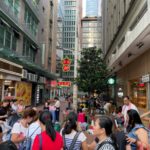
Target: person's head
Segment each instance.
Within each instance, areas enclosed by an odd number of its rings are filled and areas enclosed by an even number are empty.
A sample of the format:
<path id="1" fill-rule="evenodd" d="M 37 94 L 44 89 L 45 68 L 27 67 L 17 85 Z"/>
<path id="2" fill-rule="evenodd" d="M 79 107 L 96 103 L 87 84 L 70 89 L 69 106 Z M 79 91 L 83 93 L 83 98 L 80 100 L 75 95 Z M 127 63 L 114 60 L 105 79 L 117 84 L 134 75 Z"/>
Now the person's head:
<path id="1" fill-rule="evenodd" d="M 22 105 L 23 105 L 23 100 L 19 100 L 19 104 Z"/>
<path id="2" fill-rule="evenodd" d="M 4 100 L 2 106 L 4 107 L 8 107 L 10 104 L 9 100 Z"/>
<path id="3" fill-rule="evenodd" d="M 125 96 L 123 99 L 125 105 L 129 105 L 130 104 L 130 100 L 129 96 Z"/>
<path id="4" fill-rule="evenodd" d="M 22 118 L 25 119 L 26 119 L 27 123 L 29 123 L 29 124 L 33 121 L 36 114 L 36 113 L 37 112 L 32 109 L 28 109 L 24 111 L 23 114 Z"/>
<path id="5" fill-rule="evenodd" d="M 119 113 L 123 112 L 122 111 L 122 106 L 121 106 L 117 107 L 117 108 L 116 112 Z"/>
<path id="6" fill-rule="evenodd" d="M 50 112 L 49 111 L 45 111 L 41 112 L 39 116 L 39 120 L 41 125 L 42 131 L 44 127 L 44 130 L 46 130 L 46 132 L 52 140 L 53 141 L 55 141 L 56 137 L 56 133 L 53 127 L 52 121 L 52 117 Z"/>
<path id="7" fill-rule="evenodd" d="M 45 102 L 44 106 L 45 104 L 45 107 L 48 107 L 48 102 Z"/>
<path id="8" fill-rule="evenodd" d="M 55 97 L 54 100 L 58 101 L 59 100 L 58 97 Z"/>
<path id="9" fill-rule="evenodd" d="M 77 130 L 77 114 L 74 112 L 70 112 L 67 117 L 67 119 L 63 132 L 63 134 L 69 134 L 73 131 L 71 130 Z"/>
<path id="10" fill-rule="evenodd" d="M 97 119 L 96 119 L 93 129 L 94 135 L 98 137 L 105 136 L 110 136 L 112 133 L 112 128 L 113 124 L 111 119 L 109 117 L 104 115 L 105 116 L 101 116 Z"/>
<path id="11" fill-rule="evenodd" d="M 131 130 L 135 125 L 136 124 L 142 124 L 142 122 L 140 118 L 139 114 L 136 110 L 132 109 L 131 109 L 127 111 L 127 115 L 128 119 L 127 117 L 128 123 L 128 128 L 130 125 Z M 129 128 L 129 130 L 130 130 L 130 129 Z"/>

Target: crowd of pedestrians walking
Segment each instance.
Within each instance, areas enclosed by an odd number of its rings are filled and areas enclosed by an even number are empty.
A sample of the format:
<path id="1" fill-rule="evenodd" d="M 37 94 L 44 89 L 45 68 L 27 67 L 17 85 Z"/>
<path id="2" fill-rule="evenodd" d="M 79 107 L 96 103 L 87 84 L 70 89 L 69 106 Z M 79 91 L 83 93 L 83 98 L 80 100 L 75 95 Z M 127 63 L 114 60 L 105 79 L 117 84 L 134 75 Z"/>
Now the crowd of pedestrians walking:
<path id="1" fill-rule="evenodd" d="M 0 149 L 23 150 L 87 150 L 150 150 L 149 141 L 149 137 L 150 133 L 149 129 L 145 127 L 141 120 L 138 109 L 134 104 L 132 104 L 129 97 L 125 96 L 123 99 L 124 105 L 116 108 L 111 100 L 107 102 L 101 101 L 99 97 L 96 99 L 92 98 L 93 102 L 91 100 L 87 100 L 87 104 L 91 106 L 87 108 L 84 108 L 83 105 L 79 105 L 77 112 L 71 108 L 71 104 L 69 102 L 69 109 L 67 106 L 66 110 L 60 111 L 61 104 L 58 97 L 56 97 L 52 100 L 46 101 L 42 110 L 35 107 L 25 107 L 22 100 L 19 101 L 15 100 L 10 101 L 4 100 L 0 108 Z M 62 122 L 61 130 L 56 129 L 55 126 L 58 122 Z M 92 134 L 93 141 L 89 142 L 88 140 L 89 134 Z M 60 112 L 64 115 L 63 120 L 60 120 Z M 103 113 L 97 111 L 97 109 L 103 110 Z M 94 103 L 91 105 L 89 104 Z"/>

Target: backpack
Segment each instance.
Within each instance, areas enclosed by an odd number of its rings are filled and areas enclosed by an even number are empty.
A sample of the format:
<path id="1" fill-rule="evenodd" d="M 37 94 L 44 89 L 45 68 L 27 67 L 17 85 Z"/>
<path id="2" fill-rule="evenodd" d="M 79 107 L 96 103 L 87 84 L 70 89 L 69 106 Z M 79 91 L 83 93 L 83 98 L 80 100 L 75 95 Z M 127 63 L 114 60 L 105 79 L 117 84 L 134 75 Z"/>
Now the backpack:
<path id="1" fill-rule="evenodd" d="M 77 132 L 73 139 L 71 144 L 69 148 L 66 147 L 65 136 L 66 135 L 63 135 L 64 145 L 64 150 L 73 150 L 75 144 L 77 140 L 77 139 L 81 132 Z"/>
<path id="2" fill-rule="evenodd" d="M 38 126 L 32 133 L 29 137 L 29 128 L 28 131 L 28 135 L 26 139 L 19 145 L 19 150 L 31 150 L 32 138 L 31 139 L 32 136 L 35 132 L 40 126 Z"/>
<path id="3" fill-rule="evenodd" d="M 11 141 L 7 141 L 0 144 L 0 149 L 5 150 L 18 150 L 15 144 Z"/>

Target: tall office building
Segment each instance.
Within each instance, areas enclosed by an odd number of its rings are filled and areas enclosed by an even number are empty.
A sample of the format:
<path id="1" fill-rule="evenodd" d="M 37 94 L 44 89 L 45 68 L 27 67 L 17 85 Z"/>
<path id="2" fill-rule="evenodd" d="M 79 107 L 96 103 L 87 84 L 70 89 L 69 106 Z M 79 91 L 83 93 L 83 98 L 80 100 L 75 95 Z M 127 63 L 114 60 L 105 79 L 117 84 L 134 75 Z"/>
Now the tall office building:
<path id="1" fill-rule="evenodd" d="M 82 41 L 81 44 L 82 42 L 81 48 L 87 48 L 92 47 L 101 48 L 101 22 L 100 18 L 98 19 L 98 17 L 84 17 L 86 18 L 82 18 L 81 23 L 82 28 L 81 37 Z M 99 23 L 97 22 L 99 21 Z"/>
<path id="2" fill-rule="evenodd" d="M 76 47 L 77 37 L 78 26 L 79 12 L 79 1 L 81 0 L 63 0 L 63 12 L 64 16 L 63 33 L 63 50 L 64 58 L 68 57 L 71 61 L 71 64 L 70 71 L 66 72 L 63 72 L 63 79 L 69 81 L 69 80 L 73 80 L 74 76 L 74 52 Z"/>
<path id="3" fill-rule="evenodd" d="M 112 77 L 115 77 L 116 81 L 116 85 L 109 87 L 115 87 L 109 91 L 114 91 L 113 94 L 118 101 L 116 102 L 121 103 L 122 101 L 122 95 L 129 95 L 131 98 L 133 103 L 138 107 L 144 109 L 150 109 L 150 93 L 149 89 L 150 85 L 150 42 L 149 43 L 150 35 L 150 25 L 149 27 L 150 21 L 149 16 L 150 6 L 150 0 L 126 0 L 122 1 L 118 0 L 112 0 L 110 1 L 106 0 L 102 0 L 103 35 L 103 51 L 104 49 L 106 63 L 107 63 L 109 68 L 112 72 Z M 118 93 L 122 93 L 121 95 Z"/>
<path id="4" fill-rule="evenodd" d="M 97 17 L 99 13 L 98 12 L 99 8 L 97 7 L 99 6 L 98 3 L 99 5 L 99 0 L 86 0 L 86 16 L 91 17 Z"/>
<path id="5" fill-rule="evenodd" d="M 46 57 L 47 51 L 52 50 L 46 47 L 44 56 L 42 51 L 43 51 L 45 46 L 43 44 L 48 42 L 44 39 L 49 39 L 44 36 L 43 32 L 50 32 L 42 26 L 43 16 L 45 16 L 45 10 L 53 10 L 50 8 L 48 8 L 43 5 L 41 7 L 41 1 L 37 0 L 1 0 L 0 3 L 0 100 L 9 98 L 10 99 L 15 98 L 19 100 L 22 99 L 25 105 L 38 104 L 43 100 L 47 98 L 45 93 L 46 89 L 46 81 L 48 82 L 54 78 L 54 75 L 50 72 L 55 72 L 55 66 L 50 69 L 48 68 L 52 67 L 47 65 L 48 62 Z M 55 50 L 53 49 L 51 54 L 53 59 L 55 54 Z M 48 7 L 51 3 L 52 5 L 51 1 L 47 1 Z M 48 23 L 43 22 L 45 26 Z M 51 22 L 55 22 L 52 18 Z M 53 17 L 53 13 L 48 13 L 51 14 Z M 42 15 L 40 10 L 42 10 Z"/>

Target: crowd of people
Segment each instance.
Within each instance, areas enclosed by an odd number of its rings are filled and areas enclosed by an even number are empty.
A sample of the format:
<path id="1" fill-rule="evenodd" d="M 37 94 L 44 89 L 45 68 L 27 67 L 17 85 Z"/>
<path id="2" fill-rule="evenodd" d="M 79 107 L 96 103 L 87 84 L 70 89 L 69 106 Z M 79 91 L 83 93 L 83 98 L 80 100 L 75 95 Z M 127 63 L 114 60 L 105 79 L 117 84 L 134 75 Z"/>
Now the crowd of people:
<path id="1" fill-rule="evenodd" d="M 62 112 L 65 116 L 63 119 L 60 132 L 55 130 L 55 123 L 60 122 L 59 115 L 60 117 L 60 107 L 61 103 L 57 97 L 52 100 L 46 101 L 42 110 L 35 107 L 27 107 L 27 108 L 23 105 L 23 101 L 11 100 L 13 101 L 4 100 L 0 109 L 0 149 L 15 150 L 50 150 L 48 149 L 57 150 L 119 150 L 150 150 L 149 143 L 149 129 L 145 127 L 141 120 L 138 109 L 134 104 L 132 104 L 129 97 L 125 96 L 123 99 L 125 105 L 115 108 L 112 101 L 106 102 L 102 102 L 98 99 L 95 99 L 96 106 L 95 110 L 99 108 L 104 110 L 104 114 L 96 114 L 93 117 L 93 110 L 94 104 L 86 110 L 82 105 L 80 105 L 77 112 L 71 108 L 70 103 L 68 107 Z M 88 142 L 88 138 L 87 134 L 91 134 L 94 140 L 90 143 Z M 89 99 L 89 104 L 93 103 Z"/>

